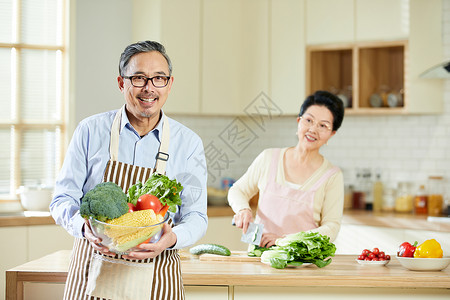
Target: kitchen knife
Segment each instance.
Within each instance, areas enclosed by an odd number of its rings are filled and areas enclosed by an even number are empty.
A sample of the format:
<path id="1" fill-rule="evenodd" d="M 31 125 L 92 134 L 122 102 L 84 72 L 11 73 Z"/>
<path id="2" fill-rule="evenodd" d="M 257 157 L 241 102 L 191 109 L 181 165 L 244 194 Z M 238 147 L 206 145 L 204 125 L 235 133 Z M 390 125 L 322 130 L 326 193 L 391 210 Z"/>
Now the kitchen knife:
<path id="1" fill-rule="evenodd" d="M 258 224 L 251 222 L 250 222 L 246 232 L 242 234 L 241 241 L 246 243 L 255 245 L 259 246 L 261 241 L 264 224 Z"/>
<path id="2" fill-rule="evenodd" d="M 259 246 L 262 236 L 262 234 L 264 226 L 263 224 L 258 224 L 251 222 L 250 221 L 249 226 L 245 234 L 243 233 L 241 237 L 241 241 L 246 243 L 255 245 Z M 232 221 L 232 225 L 235 226 L 236 225 L 233 217 Z"/>

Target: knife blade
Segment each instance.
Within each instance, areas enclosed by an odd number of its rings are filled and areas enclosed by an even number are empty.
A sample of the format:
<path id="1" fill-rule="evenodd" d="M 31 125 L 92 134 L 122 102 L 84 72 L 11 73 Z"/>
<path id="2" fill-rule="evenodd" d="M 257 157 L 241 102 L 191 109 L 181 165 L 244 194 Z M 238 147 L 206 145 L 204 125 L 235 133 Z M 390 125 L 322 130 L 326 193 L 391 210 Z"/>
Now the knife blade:
<path id="1" fill-rule="evenodd" d="M 248 227 L 246 233 L 243 233 L 241 237 L 241 241 L 246 243 L 255 245 L 259 246 L 259 245 L 261 241 L 264 224 L 258 224 L 251 222 L 250 222 Z"/>

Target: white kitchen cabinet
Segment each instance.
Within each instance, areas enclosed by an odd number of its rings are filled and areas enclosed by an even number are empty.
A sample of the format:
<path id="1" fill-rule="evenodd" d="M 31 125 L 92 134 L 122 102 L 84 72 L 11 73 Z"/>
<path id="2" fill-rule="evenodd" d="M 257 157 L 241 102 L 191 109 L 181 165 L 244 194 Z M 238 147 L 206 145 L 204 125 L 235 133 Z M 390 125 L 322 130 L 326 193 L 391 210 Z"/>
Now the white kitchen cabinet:
<path id="1" fill-rule="evenodd" d="M 166 1 L 158 0 L 133 0 L 133 41 L 150 40 L 155 40 L 161 42 L 165 47 L 168 54 L 172 61 L 174 81 L 169 97 L 164 107 L 165 112 L 169 114 L 176 113 L 194 114 L 200 112 L 200 95 L 201 77 L 200 73 L 201 63 L 201 32 L 202 8 L 200 4 L 201 0 L 193 0 L 189 1 L 177 0 Z"/>
<path id="2" fill-rule="evenodd" d="M 0 240 L 2 241 L 2 245 L 0 248 L 0 291 L 1 291 L 5 291 L 6 284 L 5 271 L 9 269 L 27 262 L 27 254 L 28 248 L 26 236 L 27 236 L 27 226 L 16 226 L 14 227 L 0 227 Z M 5 296 L 4 292 L 0 293 L 0 299 L 3 300 Z"/>
<path id="3" fill-rule="evenodd" d="M 216 1 L 203 1 L 203 11 L 202 76 L 202 95 L 201 112 L 207 114 L 222 114 L 229 115 L 244 114 L 244 109 L 262 92 L 267 92 L 269 79 L 268 22 L 268 0 L 250 0 L 246 1 L 236 0 L 218 0 Z"/>
<path id="4" fill-rule="evenodd" d="M 354 0 L 306 0 L 306 43 L 310 45 L 317 44 L 330 43 L 353 42 L 354 38 L 354 30 L 355 26 L 354 15 Z"/>
<path id="5" fill-rule="evenodd" d="M 238 286 L 234 288 L 234 300 L 271 300 L 275 299 L 292 300 L 303 299 L 326 300 L 332 299 L 335 300 L 357 300 L 361 299 L 370 300 L 386 299 L 413 300 L 420 300 L 430 298 L 431 293 L 433 299 L 448 299 L 448 290 L 442 289 L 430 292 L 429 288 L 418 287 L 412 291 L 401 288 L 373 287 L 368 288 L 352 287 L 335 287 L 329 286 L 325 288 L 321 287 L 279 287 L 259 286 L 255 287 L 249 286 Z M 376 270 L 374 270 L 374 276 L 376 276 Z"/>
<path id="6" fill-rule="evenodd" d="M 409 35 L 409 1 L 401 0 L 355 0 L 355 41 L 366 41 L 399 40 L 407 39 Z"/>
<path id="7" fill-rule="evenodd" d="M 217 300 L 228 300 L 228 286 L 185 286 L 185 300 L 208 300 L 212 299 Z"/>
<path id="8" fill-rule="evenodd" d="M 271 65 L 270 78 L 270 97 L 272 101 L 277 107 L 282 115 L 294 115 L 298 114 L 301 104 L 305 97 L 305 38 L 304 34 L 305 26 L 305 1 L 291 0 L 271 1 L 271 16 L 270 41 L 271 57 L 270 61 Z"/>

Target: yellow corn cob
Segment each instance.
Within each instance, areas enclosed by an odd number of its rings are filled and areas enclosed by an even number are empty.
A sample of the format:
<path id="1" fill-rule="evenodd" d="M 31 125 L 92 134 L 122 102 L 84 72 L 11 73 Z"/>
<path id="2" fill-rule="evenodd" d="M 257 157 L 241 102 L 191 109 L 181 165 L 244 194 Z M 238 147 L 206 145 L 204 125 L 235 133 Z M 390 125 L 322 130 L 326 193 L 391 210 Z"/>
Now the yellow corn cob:
<path id="1" fill-rule="evenodd" d="M 127 213 L 118 218 L 106 222 L 109 224 L 114 225 L 129 226 L 125 227 L 112 226 L 105 228 L 105 234 L 111 238 L 116 245 L 120 245 L 139 238 L 146 236 L 150 236 L 155 233 L 161 229 L 162 225 L 141 229 L 143 228 L 133 228 L 135 227 L 150 226 L 162 222 L 164 218 L 160 215 L 156 215 L 153 210 L 149 209 L 147 210 L 143 210 L 132 212 Z"/>

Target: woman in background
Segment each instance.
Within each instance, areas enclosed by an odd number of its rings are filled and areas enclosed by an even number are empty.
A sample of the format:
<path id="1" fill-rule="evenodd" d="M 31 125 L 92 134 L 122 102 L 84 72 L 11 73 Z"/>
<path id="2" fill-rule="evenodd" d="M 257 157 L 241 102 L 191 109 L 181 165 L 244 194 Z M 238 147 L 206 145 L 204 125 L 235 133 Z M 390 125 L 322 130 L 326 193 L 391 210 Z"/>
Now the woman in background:
<path id="1" fill-rule="evenodd" d="M 337 167 L 332 165 L 319 151 L 336 132 L 342 123 L 344 115 L 344 107 L 342 102 L 337 96 L 325 91 L 317 91 L 312 95 L 308 96 L 302 105 L 297 120 L 297 133 L 298 141 L 295 146 L 286 148 L 273 148 L 264 150 L 253 162 L 246 172 L 229 190 L 228 199 L 230 205 L 235 213 L 234 220 L 237 227 L 242 228 L 245 234 L 248 227 L 249 222 L 253 221 L 253 214 L 248 201 L 259 192 L 259 199 L 255 222 L 264 224 L 264 228 L 260 246 L 269 247 L 275 244 L 275 240 L 287 234 L 303 231 L 316 231 L 321 234 L 329 236 L 333 242 L 339 232 L 343 211 L 344 187 L 342 171 Z"/>

